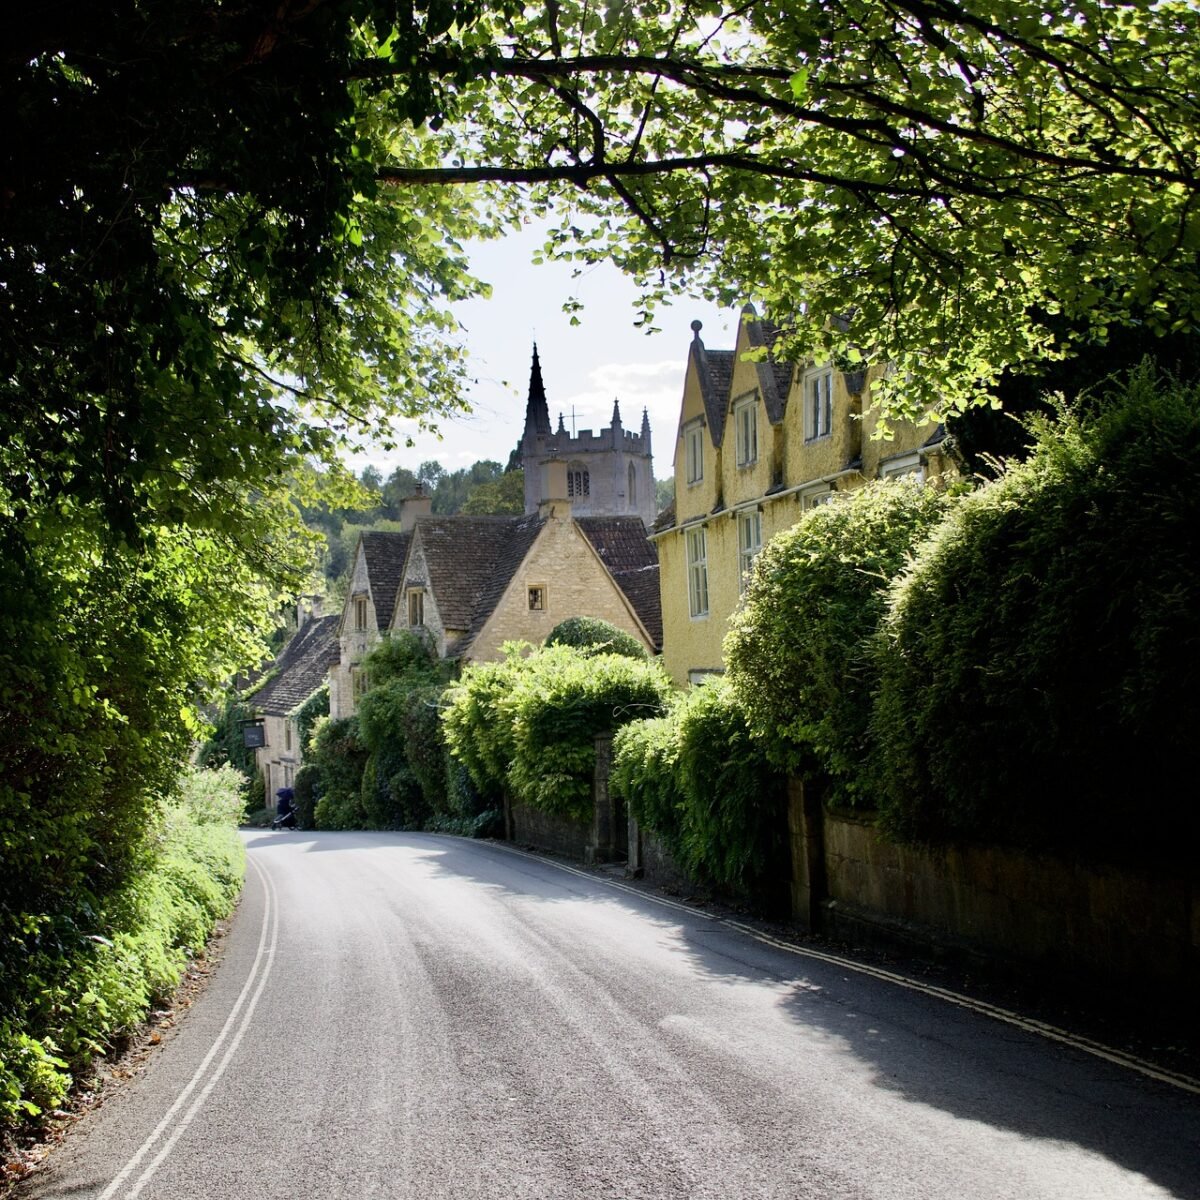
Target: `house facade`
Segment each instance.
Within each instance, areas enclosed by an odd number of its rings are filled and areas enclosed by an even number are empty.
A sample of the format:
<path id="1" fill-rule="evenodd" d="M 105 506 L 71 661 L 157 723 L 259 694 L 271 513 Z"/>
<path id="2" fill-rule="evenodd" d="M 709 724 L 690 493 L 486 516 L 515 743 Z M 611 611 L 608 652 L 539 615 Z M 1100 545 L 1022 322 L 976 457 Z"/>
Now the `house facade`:
<path id="1" fill-rule="evenodd" d="M 302 606 L 298 613 L 298 628 L 269 669 L 264 682 L 248 700 L 263 726 L 264 744 L 255 751 L 256 764 L 264 779 L 264 807 L 275 808 L 277 790 L 293 786 L 295 775 L 303 761 L 302 748 L 296 722 L 296 712 L 324 683 L 328 672 L 338 661 L 338 616 L 308 615 Z"/>
<path id="2" fill-rule="evenodd" d="M 658 519 L 650 535 L 659 551 L 664 664 L 674 680 L 683 685 L 722 670 L 722 644 L 730 616 L 739 603 L 753 559 L 772 536 L 794 524 L 805 511 L 871 479 L 906 474 L 932 481 L 950 469 L 940 425 L 893 424 L 891 440 L 874 439 L 869 372 L 845 373 L 828 364 L 789 364 L 775 361 L 770 351 L 776 331 L 749 308 L 743 311 L 734 350 L 707 350 L 700 337 L 701 324 L 693 321 L 676 444 L 674 502 Z M 747 352 L 766 349 L 762 361 L 744 361 Z"/>
<path id="3" fill-rule="evenodd" d="M 422 629 L 431 634 L 440 656 L 466 663 L 500 658 L 505 641 L 523 640 L 539 644 L 560 621 L 576 616 L 599 617 L 632 634 L 652 653 L 657 651 L 661 627 L 657 590 L 657 556 L 639 516 L 576 518 L 568 491 L 567 461 L 543 463 L 541 490 L 552 499 L 542 500 L 537 513 L 516 517 L 432 517 L 417 522 L 405 566 L 402 593 L 393 610 L 392 629 Z"/>

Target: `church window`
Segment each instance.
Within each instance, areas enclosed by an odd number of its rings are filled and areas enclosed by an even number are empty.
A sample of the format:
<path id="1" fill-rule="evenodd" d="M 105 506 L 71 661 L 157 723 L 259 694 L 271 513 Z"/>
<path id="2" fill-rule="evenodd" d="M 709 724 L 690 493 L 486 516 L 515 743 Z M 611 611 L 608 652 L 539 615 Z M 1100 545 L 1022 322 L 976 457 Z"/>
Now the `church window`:
<path id="1" fill-rule="evenodd" d="M 630 463 L 628 467 L 628 491 L 627 493 L 629 506 L 634 507 L 637 502 L 637 488 L 636 473 L 634 464 Z"/>
<path id="2" fill-rule="evenodd" d="M 578 498 L 588 496 L 590 492 L 590 478 L 588 470 L 573 464 L 567 471 L 567 482 L 568 498 Z"/>

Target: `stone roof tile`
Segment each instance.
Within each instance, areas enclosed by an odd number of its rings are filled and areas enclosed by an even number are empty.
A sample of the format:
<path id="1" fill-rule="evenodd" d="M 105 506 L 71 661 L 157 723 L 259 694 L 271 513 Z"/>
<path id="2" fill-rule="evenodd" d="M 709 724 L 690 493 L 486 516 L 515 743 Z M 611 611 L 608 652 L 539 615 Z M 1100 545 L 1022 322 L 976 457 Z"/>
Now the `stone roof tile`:
<path id="1" fill-rule="evenodd" d="M 578 518 L 577 524 L 593 546 L 620 589 L 626 596 L 654 642 L 656 651 L 662 648 L 662 620 L 657 548 L 647 539 L 645 527 L 639 517 L 612 517 Z"/>
<path id="2" fill-rule="evenodd" d="M 409 546 L 411 539 L 411 533 L 378 532 L 371 531 L 362 534 L 362 544 L 367 567 L 367 572 L 379 630 L 386 631 L 390 626 Z"/>
<path id="3" fill-rule="evenodd" d="M 255 710 L 270 716 L 285 716 L 307 700 L 324 682 L 328 669 L 339 662 L 338 628 L 339 616 L 334 615 L 308 620 L 292 637 L 277 657 L 269 670 L 267 680 L 250 699 Z"/>

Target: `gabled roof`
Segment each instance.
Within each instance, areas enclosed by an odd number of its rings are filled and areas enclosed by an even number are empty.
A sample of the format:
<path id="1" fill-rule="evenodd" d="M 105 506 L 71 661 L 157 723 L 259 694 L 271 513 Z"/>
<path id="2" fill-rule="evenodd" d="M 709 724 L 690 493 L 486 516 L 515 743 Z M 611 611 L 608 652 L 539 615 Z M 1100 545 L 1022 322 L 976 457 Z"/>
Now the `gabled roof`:
<path id="1" fill-rule="evenodd" d="M 728 403 L 735 359 L 735 351 L 708 351 L 700 339 L 701 321 L 692 321 L 694 336 L 689 352 L 691 361 L 694 365 L 704 407 L 711 440 L 714 446 L 719 446 L 722 440 L 726 408 Z"/>
<path id="2" fill-rule="evenodd" d="M 634 609 L 658 650 L 662 644 L 662 617 L 659 584 L 659 566 L 657 548 L 647 538 L 645 528 L 640 518 L 631 516 L 617 517 L 580 517 L 576 522 Z"/>
<path id="3" fill-rule="evenodd" d="M 267 681 L 250 699 L 255 710 L 271 716 L 285 716 L 310 697 L 322 685 L 329 667 L 339 662 L 338 629 L 339 615 L 308 620 L 293 636 L 274 661 Z"/>
<path id="4" fill-rule="evenodd" d="M 379 630 L 384 631 L 390 627 L 396 599 L 411 538 L 411 533 L 372 532 L 362 534 L 362 545 L 367 568 L 368 578 Z"/>
<path id="5" fill-rule="evenodd" d="M 743 321 L 750 348 L 767 347 L 768 353 L 767 358 L 755 364 L 759 387 L 769 421 L 772 425 L 779 425 L 784 419 L 791 380 L 792 369 L 789 364 L 776 362 L 773 357 L 773 348 L 780 331 L 772 322 L 757 318 L 752 305 L 743 310 Z"/>
<path id="6" fill-rule="evenodd" d="M 533 514 L 518 517 L 502 516 L 456 516 L 422 518 L 416 524 L 416 536 L 425 560 L 430 586 L 444 629 L 468 631 L 462 648 L 473 638 L 490 615 L 545 522 L 543 518 Z"/>

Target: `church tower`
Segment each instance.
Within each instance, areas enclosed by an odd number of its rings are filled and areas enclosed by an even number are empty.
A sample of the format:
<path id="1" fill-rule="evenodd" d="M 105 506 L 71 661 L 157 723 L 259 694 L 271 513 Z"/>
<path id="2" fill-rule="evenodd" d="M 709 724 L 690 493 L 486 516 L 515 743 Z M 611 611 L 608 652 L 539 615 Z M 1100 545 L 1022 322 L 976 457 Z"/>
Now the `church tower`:
<path id="1" fill-rule="evenodd" d="M 560 412 L 556 431 L 551 423 L 538 352 L 534 344 L 524 432 L 521 443 L 521 460 L 525 475 L 525 512 L 536 513 L 543 499 L 545 464 L 553 459 L 566 462 L 568 495 L 574 516 L 639 516 L 648 530 L 656 515 L 649 415 L 644 409 L 639 433 L 624 429 L 618 400 L 614 401 L 611 425 L 596 433 L 588 429 L 569 434 Z"/>

